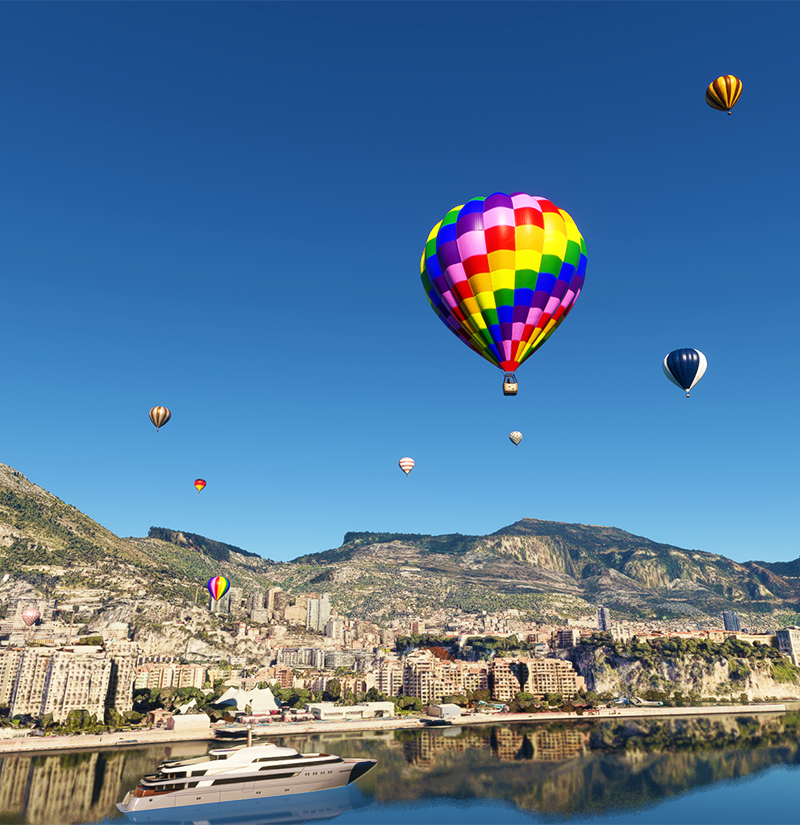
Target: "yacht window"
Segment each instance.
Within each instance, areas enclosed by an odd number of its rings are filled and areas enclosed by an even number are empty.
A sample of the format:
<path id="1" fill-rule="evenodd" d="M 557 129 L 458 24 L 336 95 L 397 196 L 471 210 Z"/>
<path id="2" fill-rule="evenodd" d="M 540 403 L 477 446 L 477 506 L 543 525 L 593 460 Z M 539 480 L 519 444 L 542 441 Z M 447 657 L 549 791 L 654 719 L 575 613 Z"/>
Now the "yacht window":
<path id="1" fill-rule="evenodd" d="M 247 781 L 247 779 L 243 777 L 237 777 L 235 778 L 226 778 L 216 779 L 212 782 L 212 786 L 222 785 L 224 784 L 241 783 Z M 276 779 L 290 778 L 296 775 L 296 772 L 286 772 L 279 774 L 275 774 L 263 778 L 267 778 L 271 780 Z"/>
<path id="2" fill-rule="evenodd" d="M 280 761 L 292 759 L 300 759 L 304 757 L 299 754 L 290 754 L 285 756 L 279 756 L 261 757 L 252 761 L 255 763 L 260 763 L 272 761 Z"/>

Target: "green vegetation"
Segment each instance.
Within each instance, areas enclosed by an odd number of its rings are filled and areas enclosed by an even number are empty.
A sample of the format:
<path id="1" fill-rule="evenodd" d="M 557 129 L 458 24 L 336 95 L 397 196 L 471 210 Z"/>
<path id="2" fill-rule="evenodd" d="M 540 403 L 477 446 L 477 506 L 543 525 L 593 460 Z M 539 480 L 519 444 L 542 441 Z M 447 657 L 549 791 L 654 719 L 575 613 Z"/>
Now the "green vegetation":
<path id="1" fill-rule="evenodd" d="M 773 679 L 778 682 L 789 683 L 800 683 L 800 668 L 793 665 L 790 661 L 785 659 L 772 661 L 771 670 Z"/>
<path id="2" fill-rule="evenodd" d="M 679 660 L 686 657 L 698 657 L 705 661 L 712 662 L 721 659 L 730 659 L 768 660 L 774 662 L 784 662 L 784 656 L 775 648 L 758 643 L 754 645 L 746 641 L 728 638 L 724 642 L 719 643 L 704 639 L 673 638 L 642 640 L 635 638 L 629 642 L 615 642 L 609 634 L 596 633 L 580 642 L 579 648 L 603 648 L 606 652 L 622 657 L 637 659 L 650 666 L 663 659 Z"/>

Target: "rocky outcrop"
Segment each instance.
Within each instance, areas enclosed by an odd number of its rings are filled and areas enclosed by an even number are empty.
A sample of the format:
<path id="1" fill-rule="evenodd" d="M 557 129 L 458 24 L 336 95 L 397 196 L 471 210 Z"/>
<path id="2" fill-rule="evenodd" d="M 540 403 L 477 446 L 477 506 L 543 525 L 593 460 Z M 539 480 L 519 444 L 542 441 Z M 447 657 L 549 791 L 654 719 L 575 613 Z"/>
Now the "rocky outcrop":
<path id="1" fill-rule="evenodd" d="M 688 697 L 693 694 L 706 699 L 738 697 L 745 693 L 749 701 L 760 701 L 770 699 L 800 699 L 800 680 L 786 681 L 776 678 L 773 660 L 722 656 L 684 655 L 645 661 L 633 655 L 622 655 L 607 647 L 594 647 L 583 646 L 572 649 L 569 656 L 579 674 L 585 678 L 587 689 L 599 693 L 611 693 L 615 696 L 632 694 L 642 698 L 646 692 L 653 690 L 671 697 L 678 693 Z"/>

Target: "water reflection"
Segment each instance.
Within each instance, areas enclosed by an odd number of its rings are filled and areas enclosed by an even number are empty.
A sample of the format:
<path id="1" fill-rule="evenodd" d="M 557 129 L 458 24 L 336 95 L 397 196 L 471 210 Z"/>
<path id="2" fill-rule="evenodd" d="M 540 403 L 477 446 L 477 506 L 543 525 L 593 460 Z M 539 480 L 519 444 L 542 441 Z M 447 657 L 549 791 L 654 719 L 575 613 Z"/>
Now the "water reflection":
<path id="1" fill-rule="evenodd" d="M 257 801 L 252 811 L 233 803 L 202 806 L 201 820 L 212 825 L 230 822 L 264 823 L 309 821 L 336 816 L 363 804 L 420 803 L 424 800 L 496 800 L 536 814 L 567 817 L 639 810 L 693 790 L 755 774 L 776 765 L 800 765 L 800 712 L 780 715 L 735 716 L 644 721 L 633 719 L 370 732 L 345 734 L 329 732 L 274 740 L 302 751 L 320 751 L 379 760 L 372 773 L 373 794 L 314 800 L 305 795 L 278 800 L 270 811 Z M 203 755 L 213 744 L 200 742 L 161 747 L 38 755 L 10 755 L 0 758 L 0 823 L 29 823 L 33 825 L 73 825 L 120 819 L 115 804 L 163 759 Z M 194 822 L 192 809 L 174 812 L 172 821 Z"/>
<path id="2" fill-rule="evenodd" d="M 284 825 L 332 819 L 350 811 L 369 805 L 374 801 L 368 783 L 360 781 L 344 787 L 278 798 L 267 798 L 235 802 L 188 806 L 165 810 L 134 812 L 126 817 L 126 822 L 142 825 L 230 825 Z"/>

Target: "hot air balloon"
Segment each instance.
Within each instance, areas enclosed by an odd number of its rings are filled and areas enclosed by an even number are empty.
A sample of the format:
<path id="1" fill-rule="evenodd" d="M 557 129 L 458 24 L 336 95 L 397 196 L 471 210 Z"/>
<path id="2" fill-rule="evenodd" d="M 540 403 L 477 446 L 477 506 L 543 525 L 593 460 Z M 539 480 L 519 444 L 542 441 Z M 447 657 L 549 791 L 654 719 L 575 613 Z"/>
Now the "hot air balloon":
<path id="1" fill-rule="evenodd" d="M 521 441 L 523 437 L 522 433 L 518 431 L 512 431 L 509 435 L 509 439 L 513 442 L 515 446 L 518 446 Z"/>
<path id="2" fill-rule="evenodd" d="M 703 376 L 707 368 L 707 360 L 703 353 L 696 349 L 684 348 L 669 353 L 663 360 L 662 367 L 666 376 L 672 383 L 686 391 L 686 398 L 690 397 L 690 390 Z"/>
<path id="3" fill-rule="evenodd" d="M 516 369 L 548 339 L 571 311 L 583 287 L 587 261 L 585 242 L 571 216 L 544 198 L 520 193 L 510 194 L 496 193 L 486 198 L 475 198 L 449 212 L 430 232 L 421 260 L 421 279 L 430 304 L 442 322 L 465 344 L 505 373 L 503 386 L 505 395 L 517 395 Z"/>
<path id="4" fill-rule="evenodd" d="M 34 606 L 24 609 L 21 614 L 21 617 L 26 626 L 32 627 L 40 617 L 40 611 Z"/>
<path id="5" fill-rule="evenodd" d="M 168 408 L 161 406 L 156 406 L 151 409 L 149 413 L 150 419 L 155 426 L 157 430 L 171 419 L 171 413 Z"/>
<path id="6" fill-rule="evenodd" d="M 735 105 L 740 96 L 742 89 L 742 81 L 738 78 L 732 75 L 726 75 L 719 77 L 709 85 L 705 94 L 705 99 L 708 105 L 716 110 L 725 111 L 730 115 L 732 107 Z"/>
<path id="7" fill-rule="evenodd" d="M 413 459 L 409 457 L 402 457 L 399 462 L 399 466 L 404 473 L 405 473 L 407 477 L 415 465 L 415 463 Z"/>
<path id="8" fill-rule="evenodd" d="M 226 594 L 230 587 L 230 581 L 223 576 L 215 576 L 208 581 L 207 586 L 211 596 L 216 602 Z"/>
<path id="9" fill-rule="evenodd" d="M 199 493 L 201 491 L 205 488 L 206 484 L 206 481 L 202 479 L 196 479 L 194 483 L 194 485 Z"/>

